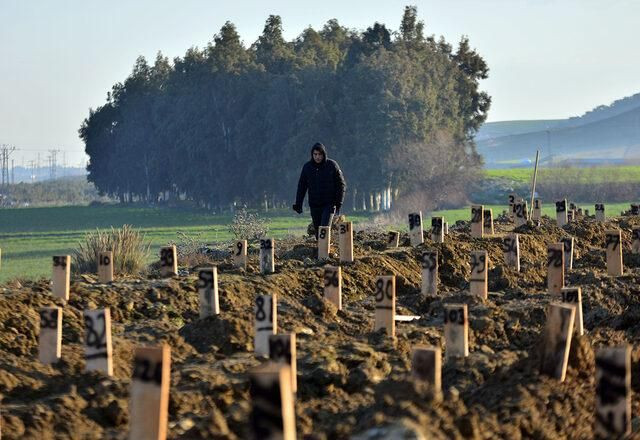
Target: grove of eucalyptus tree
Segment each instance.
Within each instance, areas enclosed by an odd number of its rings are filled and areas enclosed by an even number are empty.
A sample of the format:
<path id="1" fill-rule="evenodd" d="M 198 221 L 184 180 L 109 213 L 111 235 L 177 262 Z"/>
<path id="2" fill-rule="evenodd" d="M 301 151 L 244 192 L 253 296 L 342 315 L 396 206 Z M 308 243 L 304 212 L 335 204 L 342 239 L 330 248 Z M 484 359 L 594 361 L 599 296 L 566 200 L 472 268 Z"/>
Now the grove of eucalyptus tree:
<path id="1" fill-rule="evenodd" d="M 205 49 L 192 48 L 171 62 L 159 53 L 152 66 L 140 56 L 128 78 L 114 85 L 105 103 L 89 113 L 79 131 L 89 158 L 89 179 L 103 193 L 117 197 L 123 202 L 173 200 L 188 200 L 217 211 L 238 203 L 265 207 L 287 205 L 293 200 L 300 165 L 309 158 L 310 146 L 319 141 L 328 146 L 330 156 L 338 160 L 348 181 L 348 192 L 345 208 L 374 210 L 390 206 L 394 198 L 423 192 L 437 204 L 444 187 L 460 191 L 481 165 L 472 137 L 487 117 L 491 98 L 479 89 L 479 81 L 488 77 L 488 68 L 481 56 L 471 49 L 468 38 L 462 38 L 456 51 L 444 40 L 424 35 L 425 25 L 418 19 L 416 7 L 406 6 L 398 33 L 377 22 L 363 32 L 348 30 L 332 19 L 319 31 L 307 27 L 293 42 L 285 40 L 280 16 L 268 16 L 262 35 L 249 48 L 244 46 L 233 24 L 227 21 Z"/>

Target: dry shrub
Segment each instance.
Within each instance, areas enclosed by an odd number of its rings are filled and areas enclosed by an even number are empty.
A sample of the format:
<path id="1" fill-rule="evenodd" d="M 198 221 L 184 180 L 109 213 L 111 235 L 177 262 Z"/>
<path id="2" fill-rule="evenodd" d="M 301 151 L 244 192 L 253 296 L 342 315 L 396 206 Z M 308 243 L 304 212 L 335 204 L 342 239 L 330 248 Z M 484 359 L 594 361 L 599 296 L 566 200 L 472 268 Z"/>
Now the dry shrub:
<path id="1" fill-rule="evenodd" d="M 116 229 L 112 227 L 110 231 L 102 231 L 98 229 L 85 235 L 84 239 L 73 252 L 73 258 L 76 264 L 72 265 L 75 273 L 97 273 L 97 256 L 99 252 L 113 251 L 114 274 L 136 274 L 142 270 L 149 256 L 151 243 L 145 241 L 145 235 L 129 225 L 124 225 L 120 228 Z"/>
<path id="2" fill-rule="evenodd" d="M 178 240 L 169 242 L 168 246 L 175 245 L 179 263 L 180 265 L 190 267 L 207 264 L 212 262 L 211 258 L 205 253 L 206 247 L 201 232 L 190 235 L 181 231 L 177 231 Z"/>
<path id="3" fill-rule="evenodd" d="M 249 213 L 246 208 L 243 207 L 235 213 L 231 224 L 229 227 L 229 231 L 234 235 L 236 239 L 245 239 L 249 241 L 257 241 L 266 236 L 269 230 L 266 219 L 262 218 L 256 213 Z"/>

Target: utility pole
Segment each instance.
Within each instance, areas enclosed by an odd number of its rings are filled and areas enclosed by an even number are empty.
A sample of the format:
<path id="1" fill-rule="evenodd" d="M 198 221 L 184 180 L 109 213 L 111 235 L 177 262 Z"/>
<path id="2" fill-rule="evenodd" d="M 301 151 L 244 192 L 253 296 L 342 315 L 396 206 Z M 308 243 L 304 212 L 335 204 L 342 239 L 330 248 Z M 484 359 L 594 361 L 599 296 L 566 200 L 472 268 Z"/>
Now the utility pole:
<path id="1" fill-rule="evenodd" d="M 9 159 L 11 155 L 16 149 L 15 147 L 11 147 L 5 144 L 4 143 L 0 149 L 0 157 L 1 179 L 1 185 L 4 186 L 8 185 L 10 183 L 9 164 Z"/>
<path id="2" fill-rule="evenodd" d="M 48 150 L 50 154 L 48 158 L 49 162 L 50 174 L 50 179 L 52 180 L 56 178 L 57 166 L 57 153 L 61 151 L 60 150 L 53 149 L 49 150 Z"/>
<path id="3" fill-rule="evenodd" d="M 34 182 L 36 177 L 35 174 L 35 162 L 34 160 L 30 160 L 29 162 L 30 172 L 30 179 L 32 183 Z"/>

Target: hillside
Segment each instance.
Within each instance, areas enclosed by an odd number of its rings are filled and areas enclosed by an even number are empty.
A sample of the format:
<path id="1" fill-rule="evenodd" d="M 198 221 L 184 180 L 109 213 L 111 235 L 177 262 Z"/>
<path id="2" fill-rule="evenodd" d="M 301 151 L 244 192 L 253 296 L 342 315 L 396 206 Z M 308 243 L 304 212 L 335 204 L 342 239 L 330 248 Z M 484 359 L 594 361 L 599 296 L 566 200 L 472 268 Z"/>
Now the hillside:
<path id="1" fill-rule="evenodd" d="M 489 123 L 482 127 L 476 138 L 478 150 L 484 157 L 487 164 L 514 161 L 535 157 L 536 148 L 541 150 L 543 160 L 585 159 L 596 161 L 616 161 L 640 159 L 640 94 L 614 102 L 611 106 L 601 106 L 578 117 L 562 120 L 510 121 Z"/>

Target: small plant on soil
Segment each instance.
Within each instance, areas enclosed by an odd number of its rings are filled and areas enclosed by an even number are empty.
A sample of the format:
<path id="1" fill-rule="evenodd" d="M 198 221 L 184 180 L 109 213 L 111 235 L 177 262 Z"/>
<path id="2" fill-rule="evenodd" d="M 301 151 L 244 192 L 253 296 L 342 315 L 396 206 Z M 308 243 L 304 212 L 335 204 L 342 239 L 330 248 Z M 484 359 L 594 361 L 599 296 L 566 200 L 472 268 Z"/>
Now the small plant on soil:
<path id="1" fill-rule="evenodd" d="M 97 273 L 97 256 L 99 252 L 113 251 L 114 272 L 118 274 L 136 274 L 142 270 L 149 255 L 151 242 L 146 242 L 143 233 L 129 225 L 124 225 L 120 228 L 112 228 L 106 231 L 96 230 L 85 235 L 84 239 L 73 252 L 74 265 L 72 267 L 75 273 Z"/>
<path id="2" fill-rule="evenodd" d="M 232 221 L 229 227 L 229 231 L 234 235 L 236 239 L 245 239 L 249 241 L 256 241 L 267 235 L 269 228 L 267 224 L 267 220 L 261 217 L 256 213 L 249 213 L 245 207 L 243 207 L 235 213 Z"/>
<path id="3" fill-rule="evenodd" d="M 202 237 L 202 232 L 190 235 L 181 231 L 176 232 L 178 239 L 175 241 L 169 241 L 168 246 L 175 245 L 179 263 L 180 265 L 193 266 L 201 264 L 205 264 L 211 262 L 206 253 L 207 246 Z"/>

